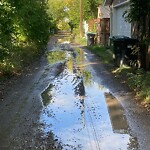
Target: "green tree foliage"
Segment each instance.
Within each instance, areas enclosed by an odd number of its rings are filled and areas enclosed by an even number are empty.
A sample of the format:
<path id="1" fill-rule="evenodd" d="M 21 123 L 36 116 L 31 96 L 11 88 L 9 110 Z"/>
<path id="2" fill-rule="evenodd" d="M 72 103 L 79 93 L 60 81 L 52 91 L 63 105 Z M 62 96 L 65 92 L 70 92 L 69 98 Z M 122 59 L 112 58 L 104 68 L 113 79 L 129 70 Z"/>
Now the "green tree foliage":
<path id="1" fill-rule="evenodd" d="M 65 23 L 65 19 L 67 18 L 69 23 L 71 20 L 74 25 L 78 26 L 80 21 L 80 0 L 49 0 L 48 5 L 49 3 L 49 12 L 55 20 L 58 24 L 58 22 Z M 104 0 L 82 0 L 83 14 L 83 20 L 89 20 L 87 19 L 97 18 L 97 8 L 99 5 Z"/>
<path id="2" fill-rule="evenodd" d="M 145 1 L 139 0 L 130 0 L 130 9 L 125 12 L 125 16 L 126 20 L 133 23 L 133 22 L 137 22 L 135 23 L 138 24 L 139 28 L 138 26 L 140 33 L 139 32 L 140 37 L 138 37 L 142 40 L 144 40 L 146 38 L 150 38 L 150 26 L 149 28 L 150 24 L 150 0 L 143 0 Z"/>
<path id="3" fill-rule="evenodd" d="M 84 8 L 85 12 L 85 18 L 87 15 L 88 20 L 90 18 L 97 18 L 97 11 L 98 11 L 97 7 L 101 4 L 102 4 L 103 0 L 85 0 L 85 1 L 87 4 L 87 8 Z"/>
<path id="4" fill-rule="evenodd" d="M 132 22 L 133 21 L 139 21 L 140 18 L 142 18 L 147 15 L 150 14 L 150 8 L 149 10 L 150 6 L 150 1 L 148 0 L 144 0 L 144 2 L 141 0 L 130 0 L 130 7 L 129 12 L 126 13 L 128 13 L 127 16 L 128 21 Z"/>
<path id="5" fill-rule="evenodd" d="M 32 61 L 32 57 L 37 55 L 47 43 L 49 34 L 50 23 L 50 19 L 46 11 L 47 7 L 45 2 L 40 0 L 14 0 L 16 1 L 8 0 L 1 0 L 0 3 L 0 74 L 3 72 L 7 71 L 11 71 L 26 62 L 29 61 L 29 56 Z"/>
<path id="6" fill-rule="evenodd" d="M 141 65 L 145 70 L 149 70 L 149 51 L 148 51 L 150 43 L 150 0 L 143 0 L 145 1 L 139 0 L 130 0 L 130 8 L 129 10 L 125 12 L 125 16 L 126 20 L 132 23 L 132 28 L 133 30 L 132 35 L 140 40 L 140 55 Z"/>
<path id="7" fill-rule="evenodd" d="M 66 6 L 68 9 L 67 13 L 67 17 L 72 23 L 73 24 L 76 26 L 78 26 L 79 25 L 80 17 L 79 18 L 80 14 L 80 0 L 74 0 L 69 2 L 68 2 Z"/>
<path id="8" fill-rule="evenodd" d="M 0 42 L 0 59 L 3 59 L 5 56 L 6 55 L 8 54 L 8 49 L 12 46 L 10 46 L 12 42 L 10 41 L 12 41 L 13 27 L 13 20 L 14 8 L 12 8 L 10 4 L 6 2 L 0 2 L 0 37 L 1 35 Z"/>

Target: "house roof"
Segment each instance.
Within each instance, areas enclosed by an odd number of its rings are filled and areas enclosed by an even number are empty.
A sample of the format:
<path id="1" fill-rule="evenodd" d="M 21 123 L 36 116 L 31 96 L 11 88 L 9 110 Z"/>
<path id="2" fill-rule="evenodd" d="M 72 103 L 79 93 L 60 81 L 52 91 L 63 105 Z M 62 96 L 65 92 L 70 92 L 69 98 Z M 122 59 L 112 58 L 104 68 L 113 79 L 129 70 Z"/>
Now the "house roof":
<path id="1" fill-rule="evenodd" d="M 100 5 L 98 9 L 98 18 L 110 18 L 110 10 L 109 6 L 106 6 Z"/>
<path id="2" fill-rule="evenodd" d="M 104 2 L 104 6 L 107 6 L 112 4 L 113 0 L 105 0 Z"/>
<path id="3" fill-rule="evenodd" d="M 113 4 L 115 6 L 120 6 L 129 2 L 131 0 L 105 0 L 104 2 L 104 6 L 109 6 Z"/>

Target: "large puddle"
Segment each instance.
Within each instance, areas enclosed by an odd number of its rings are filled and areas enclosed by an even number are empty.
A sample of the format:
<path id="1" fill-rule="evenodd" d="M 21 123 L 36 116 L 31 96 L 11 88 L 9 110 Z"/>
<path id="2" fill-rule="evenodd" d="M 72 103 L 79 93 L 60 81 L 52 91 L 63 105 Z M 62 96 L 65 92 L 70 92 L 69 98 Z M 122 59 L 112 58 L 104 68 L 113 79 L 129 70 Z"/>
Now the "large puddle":
<path id="1" fill-rule="evenodd" d="M 43 125 L 43 131 L 45 136 L 48 136 L 49 132 L 53 133 L 55 141 L 57 142 L 55 149 L 70 150 L 127 150 L 125 149 L 134 150 L 138 150 L 138 144 L 136 139 L 130 135 L 130 131 L 126 117 L 124 111 L 122 107 L 118 101 L 109 91 L 109 90 L 95 82 L 94 81 L 91 73 L 86 63 L 85 57 L 83 51 L 78 48 L 76 53 L 77 54 L 73 53 L 72 58 L 69 51 L 68 60 L 62 72 L 56 77 L 54 81 L 50 83 L 48 87 L 43 91 L 41 95 L 43 102 L 43 110 L 41 116 L 40 121 Z M 59 149 L 57 146 L 59 142 Z M 51 56 L 48 57 L 51 58 Z"/>

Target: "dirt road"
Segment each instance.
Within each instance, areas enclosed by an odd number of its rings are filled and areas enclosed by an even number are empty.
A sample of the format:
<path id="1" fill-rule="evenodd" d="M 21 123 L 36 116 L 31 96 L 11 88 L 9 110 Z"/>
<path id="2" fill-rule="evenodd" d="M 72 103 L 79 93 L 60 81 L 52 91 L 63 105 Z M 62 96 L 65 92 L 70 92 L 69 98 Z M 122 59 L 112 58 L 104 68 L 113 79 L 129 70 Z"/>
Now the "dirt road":
<path id="1" fill-rule="evenodd" d="M 0 150 L 51 150 L 150 150 L 150 115 L 134 101 L 134 96 L 125 83 L 115 79 L 111 73 L 106 69 L 110 66 L 103 65 L 99 58 L 87 50 L 86 48 L 76 44 L 71 44 L 67 41 L 69 36 L 61 34 L 52 38 L 48 44 L 48 49 L 45 55 L 41 59 L 40 61 L 35 63 L 27 69 L 25 73 L 19 77 L 15 77 L 5 84 L 1 82 L 0 91 L 1 95 L 0 108 Z"/>

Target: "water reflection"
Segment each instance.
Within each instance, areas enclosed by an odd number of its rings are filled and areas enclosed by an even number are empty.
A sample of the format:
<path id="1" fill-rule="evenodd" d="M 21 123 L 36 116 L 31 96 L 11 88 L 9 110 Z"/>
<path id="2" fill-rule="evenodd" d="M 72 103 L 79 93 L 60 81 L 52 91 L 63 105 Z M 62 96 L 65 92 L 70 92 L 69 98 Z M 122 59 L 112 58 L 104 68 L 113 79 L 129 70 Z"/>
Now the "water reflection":
<path id="1" fill-rule="evenodd" d="M 125 114 L 124 110 L 120 103 L 119 102 L 113 95 L 109 93 L 105 93 L 106 100 L 109 114 L 110 116 L 111 123 L 113 130 L 114 133 L 124 134 L 128 134 L 128 130 L 129 128 Z"/>
<path id="2" fill-rule="evenodd" d="M 46 106 L 50 104 L 51 102 L 52 104 L 53 97 L 51 93 L 51 90 L 53 86 L 51 83 L 48 88 L 41 94 L 41 96 L 43 100 L 43 105 Z"/>
<path id="3" fill-rule="evenodd" d="M 57 50 L 58 50 L 57 48 L 55 51 L 54 51 L 49 52 L 47 55 L 48 62 L 51 64 L 54 64 L 58 62 L 64 61 L 66 58 L 66 52 L 64 51 L 56 51 Z"/>
<path id="4" fill-rule="evenodd" d="M 121 150 L 130 149 L 138 149 L 137 139 L 131 136 L 129 131 L 129 127 L 126 119 L 125 114 L 123 109 L 116 98 L 111 94 L 103 86 L 99 85 L 93 81 L 92 76 L 83 65 L 81 64 L 85 62 L 85 58 L 81 55 L 77 55 L 76 58 L 78 58 L 77 61 L 72 58 L 67 61 L 63 71 L 59 76 L 57 76 L 53 82 L 42 94 L 43 103 L 45 103 L 41 117 L 40 121 L 44 124 L 43 129 L 45 136 L 50 130 L 54 134 L 61 143 L 63 150 L 67 149 L 71 150 L 75 149 L 84 150 L 116 150 L 123 149 Z M 79 56 L 83 58 L 78 59 Z M 89 84 L 85 84 L 85 81 Z M 85 80 L 85 76 L 87 79 Z"/>

